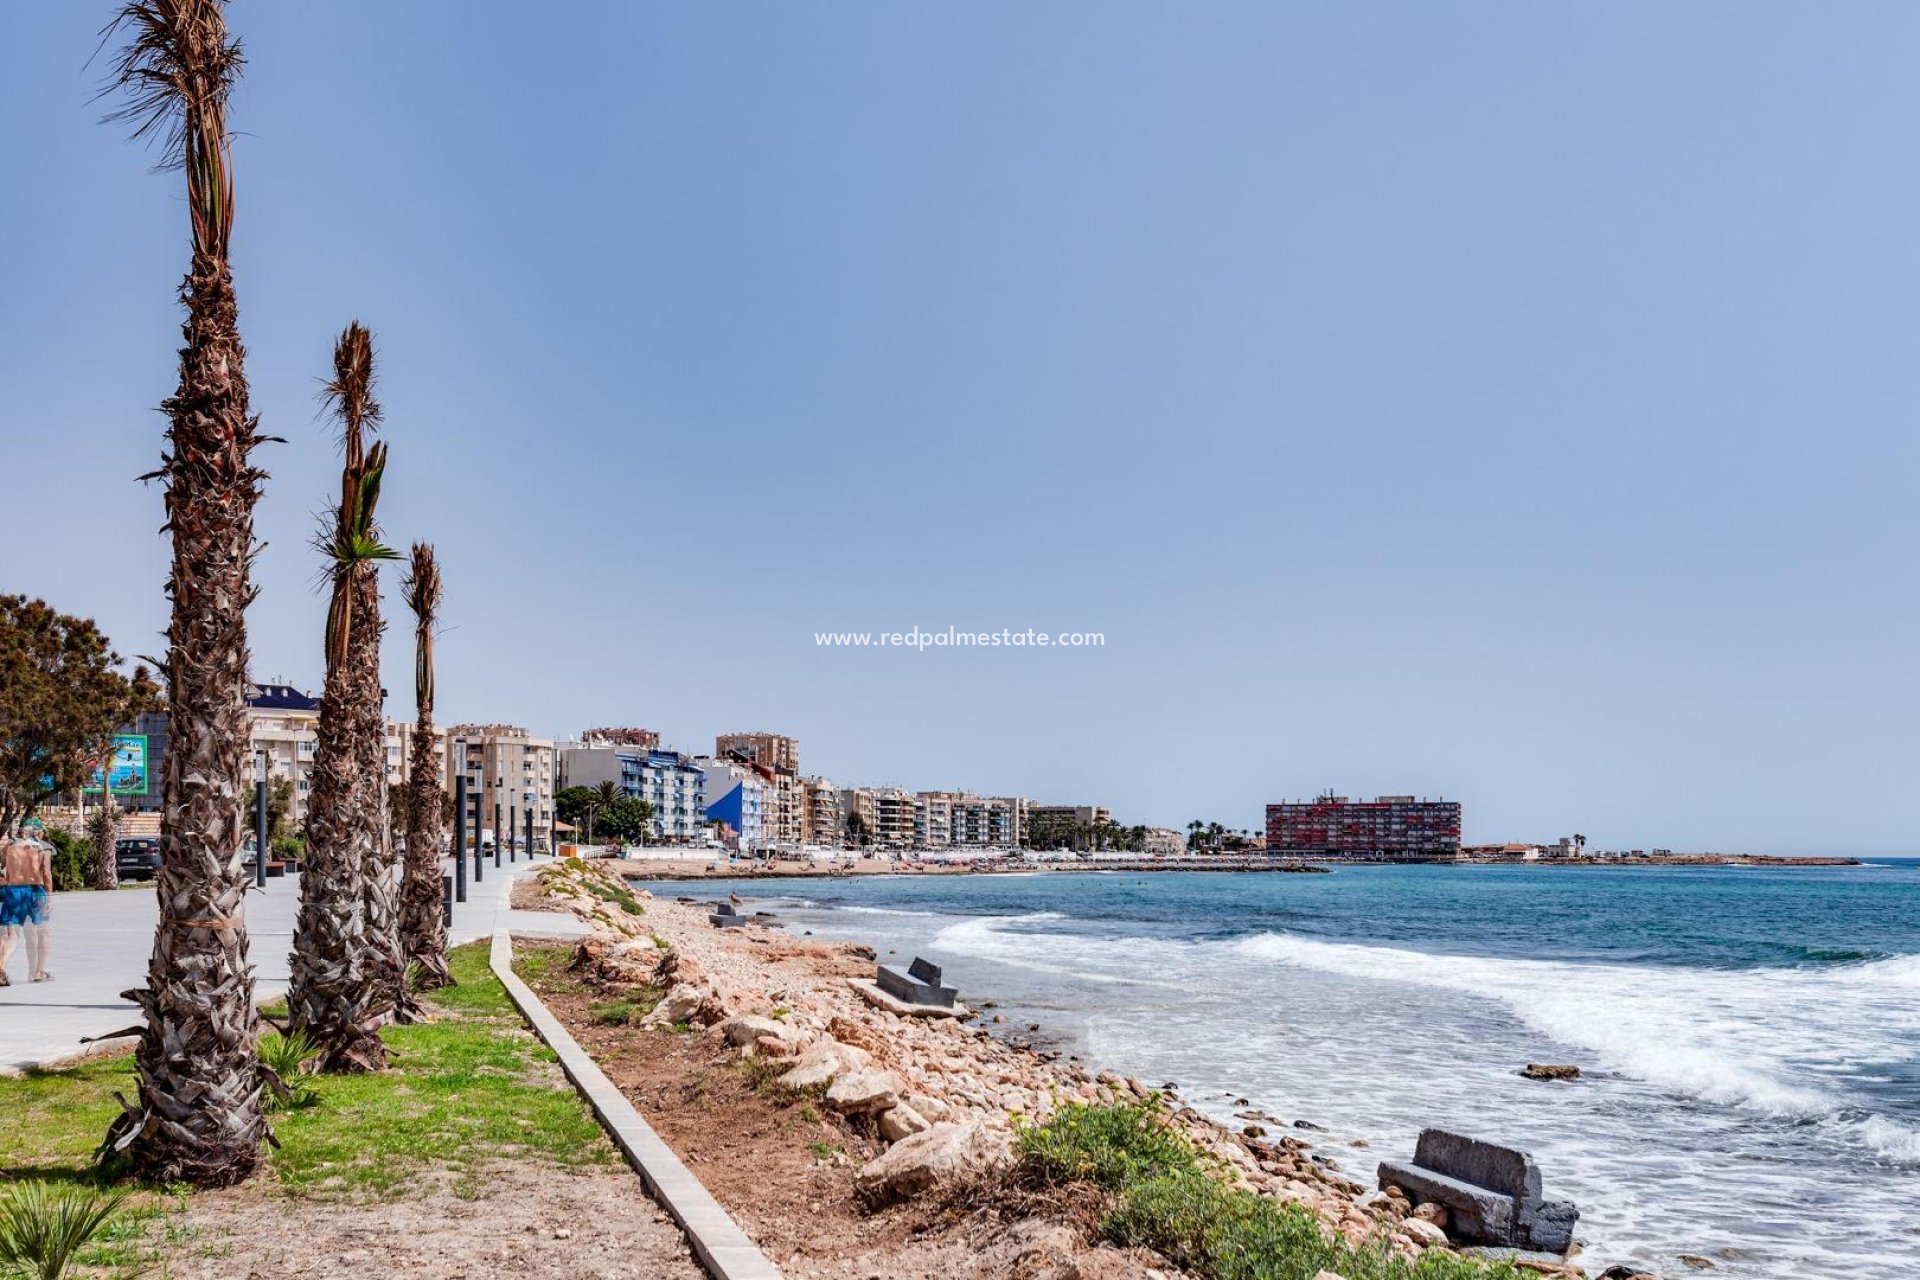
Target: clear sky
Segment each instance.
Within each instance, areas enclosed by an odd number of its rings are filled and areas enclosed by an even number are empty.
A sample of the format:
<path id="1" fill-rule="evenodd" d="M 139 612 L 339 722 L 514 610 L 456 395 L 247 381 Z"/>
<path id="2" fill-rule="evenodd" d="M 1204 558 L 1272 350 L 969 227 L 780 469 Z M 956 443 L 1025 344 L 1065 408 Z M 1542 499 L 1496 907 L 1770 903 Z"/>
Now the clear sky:
<path id="1" fill-rule="evenodd" d="M 253 635 L 256 673 L 318 688 L 323 608 L 308 540 L 339 463 L 313 398 L 336 332 L 357 316 L 376 332 L 392 453 L 384 511 L 391 541 L 436 541 L 448 576 L 441 718 L 512 720 L 555 735 L 632 722 L 704 751 L 717 730 L 796 733 L 804 769 L 840 780 L 1110 804 L 1122 822 L 1259 824 L 1264 802 L 1334 789 L 1461 798 L 1469 839 L 1547 839 L 1580 830 L 1599 846 L 1920 853 L 1914 818 L 1920 352 L 1920 8 L 1905 4 L 574 3 L 547 11 L 474 1 L 246 3 L 231 8 L 250 61 L 236 100 L 238 207 L 234 254 L 254 403 L 271 435 Z M 0 427 L 7 457 L 0 584 L 97 617 L 127 653 L 154 653 L 164 621 L 160 493 L 132 479 L 155 466 L 174 363 L 187 222 L 178 181 L 100 117 L 93 52 L 108 3 L 18 5 L 0 51 L 10 197 L 0 204 Z M 814 631 L 939 628 L 1103 631 L 1104 649 L 821 650 Z M 386 667 L 394 712 L 410 715 L 409 641 L 394 597 Z"/>

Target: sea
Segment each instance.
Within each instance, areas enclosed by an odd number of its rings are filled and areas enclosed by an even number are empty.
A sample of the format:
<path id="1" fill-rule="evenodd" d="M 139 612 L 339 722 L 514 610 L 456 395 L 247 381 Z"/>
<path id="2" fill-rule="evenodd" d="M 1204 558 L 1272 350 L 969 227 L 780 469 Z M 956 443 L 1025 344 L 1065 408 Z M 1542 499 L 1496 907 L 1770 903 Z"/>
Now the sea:
<path id="1" fill-rule="evenodd" d="M 1249 1107 L 1325 1129 L 1292 1131 L 1369 1186 L 1380 1157 L 1410 1155 L 1419 1130 L 1437 1126 L 1522 1147 L 1538 1160 L 1548 1195 L 1576 1200 L 1588 1270 L 1624 1261 L 1662 1273 L 1793 1279 L 1907 1280 L 1920 1275 L 1920 858 L 1846 867 L 1337 866 L 1331 874 L 1059 872 L 646 884 L 654 893 L 708 898 L 734 891 L 797 933 L 866 941 L 902 962 L 920 954 L 942 965 L 967 1002 L 996 1001 L 996 1033 L 1045 1043 L 1153 1085 L 1176 1081 L 1183 1100 L 1227 1122 Z M 1520 1076 L 1525 1063 L 1576 1064 L 1577 1082 L 1541 1083 Z"/>

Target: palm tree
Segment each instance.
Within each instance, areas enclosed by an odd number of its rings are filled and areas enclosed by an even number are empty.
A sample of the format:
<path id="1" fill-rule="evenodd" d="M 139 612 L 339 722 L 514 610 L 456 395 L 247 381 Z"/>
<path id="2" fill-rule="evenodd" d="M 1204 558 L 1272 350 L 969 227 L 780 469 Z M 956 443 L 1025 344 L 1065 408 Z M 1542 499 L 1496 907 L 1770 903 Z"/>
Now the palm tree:
<path id="1" fill-rule="evenodd" d="M 442 580 L 432 545 L 415 542 L 409 571 L 403 583 L 404 598 L 415 617 L 416 661 L 416 723 L 411 745 L 406 798 L 406 851 L 401 894 L 401 933 L 404 956 L 413 966 L 415 990 L 434 990 L 454 984 L 447 962 L 447 936 L 443 920 L 440 854 L 444 831 L 445 791 L 433 725 L 434 687 L 434 636 L 442 594 Z"/>
<path id="2" fill-rule="evenodd" d="M 263 1079 L 254 1047 L 257 1019 L 242 900 L 248 882 L 242 857 L 243 804 L 249 760 L 246 607 L 252 599 L 253 511 L 265 474 L 251 463 L 252 449 L 261 441 L 250 407 L 228 250 L 232 226 L 233 186 L 226 102 L 242 62 L 240 47 L 228 34 L 222 0 L 129 0 L 108 31 L 125 37 L 112 79 L 128 100 L 111 118 L 132 123 L 135 137 L 162 139 L 169 158 L 184 171 L 193 252 L 181 295 L 187 309 L 177 391 L 161 406 L 170 421 L 160 471 L 172 549 L 166 677 L 171 733 L 164 768 L 157 929 L 145 987 L 130 994 L 145 1013 L 136 1059 L 137 1105 L 124 1105 L 101 1150 L 124 1153 L 146 1180 L 212 1186 L 242 1182 L 256 1170 L 266 1126 L 261 1106 Z"/>
<path id="3" fill-rule="evenodd" d="M 118 888 L 116 839 L 119 827 L 119 813 L 111 797 L 110 763 L 102 769 L 103 784 L 100 804 L 90 818 L 89 831 L 93 854 L 90 879 L 93 889 L 100 891 L 112 891 Z"/>
<path id="4" fill-rule="evenodd" d="M 310 780 L 307 851 L 291 958 L 288 1001 L 291 1027 L 317 1045 L 316 1062 L 324 1071 L 367 1071 L 385 1068 L 386 1051 L 377 1030 L 395 1011 L 392 970 L 398 966 L 398 948 L 391 935 L 397 916 L 377 920 L 369 910 L 371 882 L 386 875 L 384 800 L 385 761 L 378 664 L 379 627 L 377 563 L 396 554 L 379 542 L 375 514 L 386 457 L 384 442 L 367 447 L 363 435 L 380 422 L 380 407 L 373 398 L 373 351 L 369 332 L 356 322 L 345 329 L 335 347 L 335 376 L 324 397 L 341 421 L 344 461 L 340 504 L 315 544 L 327 560 L 331 594 L 325 633 L 326 673 Z M 374 737 L 377 754 L 364 749 L 367 736 Z"/>

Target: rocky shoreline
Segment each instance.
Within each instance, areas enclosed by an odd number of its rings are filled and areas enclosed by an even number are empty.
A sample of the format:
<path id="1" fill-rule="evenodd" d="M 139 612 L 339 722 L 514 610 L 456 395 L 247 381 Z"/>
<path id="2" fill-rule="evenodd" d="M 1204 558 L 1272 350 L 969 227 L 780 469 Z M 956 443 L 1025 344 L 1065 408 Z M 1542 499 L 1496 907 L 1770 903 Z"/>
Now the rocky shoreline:
<path id="1" fill-rule="evenodd" d="M 1065 1103 L 1110 1104 L 1158 1099 L 1170 1124 L 1214 1160 L 1232 1184 L 1310 1212 L 1325 1232 L 1359 1248 L 1373 1242 L 1412 1262 L 1428 1250 L 1449 1249 L 1446 1209 L 1380 1190 L 1341 1169 L 1339 1157 L 1366 1145 L 1333 1146 L 1310 1122 L 1286 1123 L 1237 1101 L 1237 1132 L 1191 1105 L 1172 1082 L 1148 1082 L 1062 1060 L 1059 1054 L 1015 1045 L 959 1018 L 904 1016 L 870 994 L 874 949 L 859 944 L 794 937 L 772 927 L 714 928 L 705 904 L 661 899 L 628 884 L 613 864 L 565 862 L 543 870 L 521 892 L 571 910 L 595 930 L 575 951 L 574 965 L 610 988 L 664 990 L 640 1026 L 696 1031 L 775 1072 L 777 1087 L 817 1096 L 822 1107 L 877 1134 L 885 1149 L 856 1172 L 853 1186 L 867 1205 L 881 1206 L 988 1177 L 1010 1165 L 1016 1129 L 1043 1121 Z M 1587 1275 L 1576 1262 L 1525 1256 L 1514 1262 L 1529 1271 L 1569 1278 Z M 1178 1274 L 1148 1268 L 1105 1275 Z M 1644 1274 L 1615 1268 L 1608 1277 Z"/>

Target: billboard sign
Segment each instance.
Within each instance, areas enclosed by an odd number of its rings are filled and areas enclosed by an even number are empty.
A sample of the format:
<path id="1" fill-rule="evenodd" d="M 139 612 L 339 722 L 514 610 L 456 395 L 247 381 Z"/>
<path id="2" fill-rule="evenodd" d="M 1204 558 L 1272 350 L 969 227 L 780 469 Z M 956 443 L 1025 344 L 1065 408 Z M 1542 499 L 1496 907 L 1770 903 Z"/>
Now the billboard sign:
<path id="1" fill-rule="evenodd" d="M 103 776 L 112 793 L 120 795 L 144 795 L 148 789 L 147 737 L 143 735 L 124 734 L 114 736 L 104 771 L 100 764 L 95 765 L 83 790 L 90 794 L 97 794 L 102 790 Z"/>

